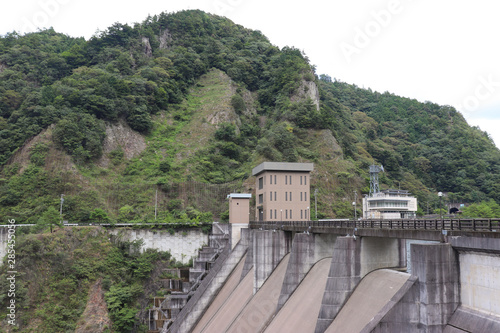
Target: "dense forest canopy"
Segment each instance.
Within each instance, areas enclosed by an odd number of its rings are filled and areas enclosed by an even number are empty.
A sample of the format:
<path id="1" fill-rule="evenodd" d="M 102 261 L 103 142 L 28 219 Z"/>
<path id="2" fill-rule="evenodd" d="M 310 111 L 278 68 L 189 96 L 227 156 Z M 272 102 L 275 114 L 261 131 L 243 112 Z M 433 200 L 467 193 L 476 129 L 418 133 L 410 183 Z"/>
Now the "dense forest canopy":
<path id="1" fill-rule="evenodd" d="M 246 29 L 225 18 L 194 10 L 154 15 L 132 26 L 117 23 L 89 39 L 73 38 L 50 29 L 24 35 L 13 32 L 0 38 L 0 191 L 1 216 L 9 213 L 26 222 L 36 222 L 48 206 L 57 206 L 60 193 L 66 193 L 65 218 L 86 222 L 98 208 L 116 220 L 125 209 L 127 218 L 143 220 L 152 218 L 150 189 L 138 192 L 110 189 L 112 184 L 153 184 L 165 192 L 175 182 L 196 181 L 215 184 L 239 182 L 239 187 L 250 175 L 251 168 L 262 160 L 314 162 L 318 167 L 317 181 L 313 186 L 319 189 L 319 216 L 350 216 L 350 194 L 356 189 L 365 194 L 368 183 L 368 166 L 373 163 L 383 164 L 388 172 L 381 177 L 384 187 L 402 186 L 418 196 L 423 212 L 425 204 L 437 202 L 436 191 L 446 192 L 449 201 L 473 203 L 493 199 L 500 203 L 500 153 L 486 133 L 468 125 L 461 114 L 451 107 L 375 92 L 334 80 L 326 75 L 317 76 L 307 57 L 294 47 L 278 48 L 259 32 Z M 136 157 L 126 157 L 126 146 L 106 153 L 103 148 L 110 125 L 124 123 L 145 138 L 146 148 Z M 206 144 L 189 147 L 180 137 L 196 137 L 208 123 L 205 118 L 195 123 L 205 105 L 222 110 L 230 109 L 234 116 L 215 124 L 215 130 L 202 134 L 210 137 Z M 57 167 L 49 162 L 62 153 L 70 157 L 74 167 Z M 105 200 L 103 191 L 122 196 L 125 203 L 114 207 Z M 21 157 L 25 145 L 29 146 L 29 158 L 24 163 Z M 314 88 L 319 92 L 319 107 L 314 102 Z M 104 157 L 112 163 L 104 166 L 96 162 Z M 222 94 L 231 94 L 230 103 L 223 102 Z M 320 174 L 328 181 L 320 182 Z"/>

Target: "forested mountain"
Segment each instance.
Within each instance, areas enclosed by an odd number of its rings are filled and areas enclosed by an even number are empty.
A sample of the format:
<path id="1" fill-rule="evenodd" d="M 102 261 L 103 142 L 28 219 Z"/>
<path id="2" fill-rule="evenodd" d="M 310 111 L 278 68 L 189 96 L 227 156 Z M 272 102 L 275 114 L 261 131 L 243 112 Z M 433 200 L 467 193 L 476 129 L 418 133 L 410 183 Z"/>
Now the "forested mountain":
<path id="1" fill-rule="evenodd" d="M 467 125 L 462 115 L 453 108 L 380 93 L 332 80 L 326 75 L 317 76 L 307 57 L 294 47 L 278 48 L 259 32 L 246 29 L 225 18 L 198 11 L 183 11 L 176 13 L 161 13 L 132 26 L 117 23 L 88 40 L 66 36 L 51 29 L 24 35 L 10 33 L 0 39 L 0 216 L 36 223 L 60 208 L 60 196 L 64 194 L 63 218 L 74 222 L 95 220 L 142 221 L 155 218 L 155 206 L 159 208 L 158 219 L 168 221 L 174 218 L 209 219 L 208 210 L 217 218 L 221 216 L 220 202 L 199 203 L 195 196 L 211 196 L 217 183 L 220 191 L 252 190 L 251 168 L 264 160 L 315 162 L 312 187 L 318 190 L 318 217 L 352 217 L 353 191 L 368 193 L 368 166 L 373 163 L 383 164 L 387 172 L 381 176 L 382 188 L 399 187 L 417 194 L 422 212 L 435 207 L 438 191 L 446 192 L 449 201 L 477 202 L 492 199 L 500 202 L 500 153 L 486 133 Z"/>

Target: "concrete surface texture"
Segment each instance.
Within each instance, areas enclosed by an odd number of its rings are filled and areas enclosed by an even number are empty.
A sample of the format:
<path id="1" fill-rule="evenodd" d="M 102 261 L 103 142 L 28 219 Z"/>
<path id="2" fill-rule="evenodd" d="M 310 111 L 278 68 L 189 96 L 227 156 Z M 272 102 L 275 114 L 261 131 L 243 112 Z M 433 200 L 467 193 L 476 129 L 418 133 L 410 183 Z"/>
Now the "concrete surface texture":
<path id="1" fill-rule="evenodd" d="M 321 306 L 321 302 L 328 276 L 331 260 L 327 258 L 320 261 L 314 265 L 295 291 L 271 322 L 264 332 L 269 333 L 296 332 L 306 333 L 310 332 L 314 332 L 318 316 Z"/>
<path id="2" fill-rule="evenodd" d="M 248 229 L 242 229 L 242 238 L 235 248 L 231 252 L 229 246 L 226 246 L 223 251 L 219 256 L 206 277 L 204 278 L 194 294 L 183 308 L 174 322 L 167 332 L 183 333 L 191 331 L 215 297 L 222 288 L 224 284 L 233 271 L 242 260 L 247 252 L 250 235 Z M 161 333 L 166 333 L 168 329 L 162 329 Z"/>
<path id="3" fill-rule="evenodd" d="M 286 254 L 290 252 L 291 239 L 283 231 L 277 230 L 252 230 L 253 241 L 252 248 L 253 253 L 254 285 L 254 294 L 257 292 Z"/>
<path id="4" fill-rule="evenodd" d="M 482 332 L 489 333 L 500 332 L 500 316 L 486 314 L 486 313 L 477 311 L 461 306 L 455 312 L 447 325 L 443 331 L 443 333 L 453 333 L 476 332 Z"/>
<path id="5" fill-rule="evenodd" d="M 231 274 L 221 290 L 217 295 L 191 333 L 197 333 L 201 332 L 211 319 L 217 312 L 234 291 L 239 284 L 242 271 L 245 260 L 245 256 Z"/>
<path id="6" fill-rule="evenodd" d="M 466 307 L 491 314 L 500 314 L 500 257 L 497 255 L 482 253 L 463 253 L 459 254 L 460 266 L 461 300 L 461 304 Z"/>
<path id="7" fill-rule="evenodd" d="M 320 333 L 324 332 L 330 325 L 340 310 L 342 306 L 349 297 L 354 289 L 361 279 L 361 262 L 360 258 L 361 248 L 361 241 L 356 240 L 352 237 L 337 237 L 332 256 L 326 287 L 322 299 L 320 312 L 317 320 L 317 324 L 315 332 Z"/>
<path id="8" fill-rule="evenodd" d="M 364 237 L 359 240 L 361 243 L 361 252 L 360 256 L 361 264 L 361 268 L 360 275 L 363 276 L 376 269 L 386 267 L 399 267 L 399 239 L 367 237 Z"/>
<path id="9" fill-rule="evenodd" d="M 445 327 L 452 315 L 460 304 L 459 266 L 458 255 L 453 249 L 450 244 L 444 243 L 439 244 L 411 244 L 413 275 L 418 276 L 419 294 L 419 321 L 422 327 L 431 332 L 441 332 Z"/>
<path id="10" fill-rule="evenodd" d="M 133 230 L 121 228 L 122 229 L 110 229 L 110 233 L 128 241 L 133 241 L 141 239 L 144 241 L 142 248 L 142 251 L 149 249 L 156 249 L 160 251 L 169 251 L 173 258 L 184 263 L 188 263 L 191 258 L 198 256 L 198 249 L 209 243 L 208 235 L 203 233 L 201 229 L 195 229 L 176 232 L 172 235 L 166 230 L 144 230 L 146 229 Z"/>
<path id="11" fill-rule="evenodd" d="M 237 286 L 217 312 L 211 319 L 201 332 L 205 333 L 220 332 L 226 332 L 233 320 L 253 296 L 253 273 L 251 270 L 242 281 Z"/>
<path id="12" fill-rule="evenodd" d="M 319 234 L 297 233 L 293 240 L 289 263 L 287 269 L 285 278 L 282 285 L 277 310 L 280 310 L 297 287 L 310 269 L 317 261 L 327 257 L 331 257 L 335 242 L 336 236 L 329 234 Z"/>
<path id="13" fill-rule="evenodd" d="M 364 277 L 352 294 L 335 319 L 325 332 L 327 333 L 350 332 L 361 332 L 391 300 L 398 291 L 400 290 L 411 275 L 386 269 L 382 269 L 373 272 Z"/>
<path id="14" fill-rule="evenodd" d="M 260 332 L 265 326 L 274 314 L 275 314 L 279 296 L 279 292 L 284 279 L 286 270 L 289 263 L 290 255 L 286 255 L 272 274 L 266 281 L 258 292 L 253 297 L 241 312 L 235 320 L 233 317 L 233 323 L 226 332 Z"/>

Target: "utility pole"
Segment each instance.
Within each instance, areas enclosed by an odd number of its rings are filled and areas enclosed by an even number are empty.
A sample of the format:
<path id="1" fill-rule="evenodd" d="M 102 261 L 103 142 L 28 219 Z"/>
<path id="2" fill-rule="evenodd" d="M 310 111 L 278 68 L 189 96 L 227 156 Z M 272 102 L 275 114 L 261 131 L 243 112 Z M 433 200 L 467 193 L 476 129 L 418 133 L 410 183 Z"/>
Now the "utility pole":
<path id="1" fill-rule="evenodd" d="M 60 203 L 60 221 L 61 225 L 63 223 L 62 210 L 64 200 L 63 196 L 64 198 L 64 194 L 61 194 Z"/>
<path id="2" fill-rule="evenodd" d="M 438 192 L 439 200 L 439 208 L 440 218 L 443 219 L 442 210 L 442 205 L 441 203 L 443 194 L 442 192 Z"/>
<path id="3" fill-rule="evenodd" d="M 156 188 L 155 201 L 155 221 L 157 218 L 157 196 L 158 192 Z"/>
<path id="4" fill-rule="evenodd" d="M 356 207 L 357 197 L 357 192 L 358 191 L 354 190 L 354 203 L 353 201 L 354 209 L 354 215 L 356 221 L 357 219 L 357 211 Z"/>
<path id="5" fill-rule="evenodd" d="M 318 190 L 316 188 L 314 192 L 315 200 L 315 217 L 317 221 L 317 194 Z"/>

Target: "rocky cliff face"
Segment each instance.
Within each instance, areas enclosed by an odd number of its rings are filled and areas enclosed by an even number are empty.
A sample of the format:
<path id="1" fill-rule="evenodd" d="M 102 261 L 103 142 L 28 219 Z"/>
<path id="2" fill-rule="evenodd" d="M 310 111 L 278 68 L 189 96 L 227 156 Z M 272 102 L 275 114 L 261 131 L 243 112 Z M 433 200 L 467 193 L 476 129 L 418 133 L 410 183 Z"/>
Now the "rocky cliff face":
<path id="1" fill-rule="evenodd" d="M 159 39 L 160 39 L 160 46 L 159 44 L 160 49 L 166 49 L 169 47 L 169 43 L 172 41 L 172 36 L 169 30 L 167 29 L 165 29 L 161 35 Z"/>
<path id="2" fill-rule="evenodd" d="M 148 57 L 152 57 L 153 55 L 152 48 L 150 44 L 149 38 L 143 37 L 142 36 L 143 50 L 144 54 Z"/>
<path id="3" fill-rule="evenodd" d="M 301 83 L 300 87 L 297 90 L 295 94 L 291 97 L 291 101 L 294 102 L 301 100 L 310 98 L 315 106 L 316 106 L 316 110 L 319 110 L 319 90 L 316 84 L 313 80 L 309 80 L 304 78 Z"/>
<path id="4" fill-rule="evenodd" d="M 108 154 L 113 151 L 119 149 L 123 150 L 123 157 L 128 160 L 139 155 L 146 147 L 146 143 L 143 136 L 129 127 L 124 121 L 120 121 L 117 123 L 108 123 L 106 126 L 106 136 L 103 143 L 103 153 L 97 164 L 103 167 L 107 167 L 109 165 L 110 161 Z"/>

